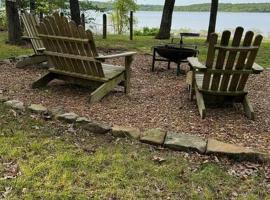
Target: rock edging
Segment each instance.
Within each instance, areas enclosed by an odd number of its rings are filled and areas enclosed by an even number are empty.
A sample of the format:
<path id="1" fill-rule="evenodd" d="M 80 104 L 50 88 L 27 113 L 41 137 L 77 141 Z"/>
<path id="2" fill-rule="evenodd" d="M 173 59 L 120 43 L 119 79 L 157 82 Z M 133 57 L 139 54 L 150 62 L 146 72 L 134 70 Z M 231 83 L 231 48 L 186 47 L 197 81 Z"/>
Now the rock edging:
<path id="1" fill-rule="evenodd" d="M 265 153 L 252 149 L 232 144 L 225 143 L 211 138 L 206 139 L 196 136 L 183 133 L 167 132 L 159 128 L 146 130 L 148 131 L 142 132 L 136 128 L 116 126 L 111 126 L 87 119 L 87 118 L 78 116 L 76 113 L 70 112 L 65 112 L 59 108 L 50 110 L 40 104 L 31 104 L 27 108 L 23 102 L 16 100 L 9 100 L 9 98 L 1 95 L 0 102 L 6 106 L 18 111 L 23 112 L 28 111 L 42 116 L 46 113 L 52 113 L 52 119 L 55 119 L 65 123 L 74 124 L 77 128 L 81 128 L 92 133 L 99 134 L 104 134 L 111 133 L 114 137 L 127 138 L 131 138 L 139 140 L 140 142 L 158 146 L 163 146 L 166 148 L 173 150 L 191 152 L 197 152 L 201 154 L 209 155 L 213 154 L 217 156 L 224 156 L 241 161 L 249 161 L 270 163 L 270 154 Z"/>

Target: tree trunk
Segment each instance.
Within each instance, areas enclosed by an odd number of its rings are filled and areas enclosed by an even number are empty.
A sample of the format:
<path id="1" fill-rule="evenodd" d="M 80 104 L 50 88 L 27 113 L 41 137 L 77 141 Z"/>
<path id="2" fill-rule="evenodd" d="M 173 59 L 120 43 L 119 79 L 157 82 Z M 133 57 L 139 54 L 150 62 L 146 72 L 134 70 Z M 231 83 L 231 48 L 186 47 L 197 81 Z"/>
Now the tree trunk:
<path id="1" fill-rule="evenodd" d="M 8 42 L 12 44 L 19 44 L 21 41 L 22 32 L 21 30 L 19 14 L 18 9 L 18 0 L 6 0 L 6 11 L 8 23 Z"/>
<path id="2" fill-rule="evenodd" d="M 70 4 L 71 18 L 77 25 L 80 25 L 81 23 L 80 12 L 79 1 L 77 0 L 70 0 Z"/>
<path id="3" fill-rule="evenodd" d="M 163 12 L 160 28 L 159 32 L 156 36 L 156 39 L 169 39 L 170 37 L 171 26 L 172 22 L 172 18 L 175 2 L 175 0 L 165 0 L 165 2 Z"/>
<path id="4" fill-rule="evenodd" d="M 35 0 L 30 0 L 30 13 L 35 14 L 36 4 Z"/>
<path id="5" fill-rule="evenodd" d="M 218 7 L 219 1 L 217 0 L 212 0 L 211 6 L 210 17 L 209 26 L 207 38 L 207 42 L 208 42 L 211 34 L 215 32 L 216 25 L 216 21 L 217 17 Z"/>

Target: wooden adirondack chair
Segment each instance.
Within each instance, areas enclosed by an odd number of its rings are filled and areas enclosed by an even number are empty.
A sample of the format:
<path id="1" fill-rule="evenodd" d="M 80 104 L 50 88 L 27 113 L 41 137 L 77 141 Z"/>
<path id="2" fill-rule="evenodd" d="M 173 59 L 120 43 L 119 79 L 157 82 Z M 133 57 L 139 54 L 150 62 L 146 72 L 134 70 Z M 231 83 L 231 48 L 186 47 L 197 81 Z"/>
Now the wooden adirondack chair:
<path id="1" fill-rule="evenodd" d="M 195 94 L 196 96 L 197 104 L 201 117 L 205 119 L 206 111 L 205 104 L 223 104 L 227 101 L 232 102 L 238 102 L 243 104 L 244 109 L 246 116 L 250 119 L 254 119 L 254 112 L 247 95 L 249 93 L 245 90 L 245 86 L 248 80 L 250 74 L 258 74 L 262 72 L 263 68 L 257 64 L 255 62 L 256 57 L 263 38 L 261 35 L 257 35 L 254 39 L 254 33 L 250 31 L 246 33 L 242 43 L 241 42 L 244 30 L 242 27 L 238 27 L 235 32 L 232 42 L 230 43 L 231 31 L 224 31 L 221 38 L 220 44 L 218 44 L 218 35 L 215 33 L 212 34 L 210 39 L 206 64 L 204 65 L 199 62 L 197 58 L 188 58 L 189 64 L 193 70 L 190 75 L 192 76 L 191 83 L 191 100 Z"/>
<path id="2" fill-rule="evenodd" d="M 21 14 L 21 18 L 23 22 L 25 29 L 25 34 L 27 34 L 23 36 L 23 39 L 29 40 L 31 43 L 34 51 L 34 55 L 27 57 L 20 61 L 16 64 L 16 67 L 21 68 L 22 68 L 29 65 L 38 64 L 47 61 L 47 57 L 44 54 L 45 48 L 43 43 L 39 37 L 38 36 L 38 32 L 36 27 L 39 23 L 37 16 L 30 14 L 26 12 L 24 12 Z"/>
<path id="3" fill-rule="evenodd" d="M 98 101 L 102 98 L 119 84 L 125 87 L 125 92 L 128 93 L 130 89 L 130 76 L 132 59 L 135 52 L 129 52 L 120 54 L 104 56 L 98 56 L 94 40 L 90 30 L 85 31 L 83 26 L 76 26 L 75 21 L 68 22 L 67 18 L 60 16 L 57 12 L 52 15 L 54 16 L 46 17 L 42 23 L 38 26 L 39 36 L 42 40 L 46 48 L 44 54 L 48 56 L 49 61 L 55 67 L 50 69 L 48 73 L 33 84 L 32 87 L 35 88 L 41 87 L 47 85 L 52 79 L 59 79 L 76 84 L 93 88 L 96 90 L 90 94 L 90 103 Z M 106 64 L 101 63 L 106 60 L 119 57 L 125 57 L 125 67 Z"/>

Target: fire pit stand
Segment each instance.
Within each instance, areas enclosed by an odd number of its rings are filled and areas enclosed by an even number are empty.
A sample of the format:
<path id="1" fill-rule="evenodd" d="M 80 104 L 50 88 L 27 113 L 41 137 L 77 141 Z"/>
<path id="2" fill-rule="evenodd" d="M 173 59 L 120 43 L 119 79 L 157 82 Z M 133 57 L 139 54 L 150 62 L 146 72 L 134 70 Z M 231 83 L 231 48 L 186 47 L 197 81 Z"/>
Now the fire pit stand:
<path id="1" fill-rule="evenodd" d="M 186 59 L 189 57 L 195 57 L 197 56 L 199 52 L 196 45 L 184 45 L 183 42 L 183 37 L 187 36 L 191 37 L 195 37 L 195 33 L 189 33 L 193 35 L 188 35 L 188 33 L 183 33 L 179 35 L 181 36 L 180 46 L 179 44 L 171 44 L 155 46 L 153 48 L 153 54 L 152 71 L 154 71 L 155 66 L 155 62 L 158 61 L 168 62 L 168 69 L 170 69 L 170 65 L 172 61 L 173 62 L 177 64 L 177 76 L 179 76 L 181 72 L 180 67 L 181 63 L 186 63 L 187 61 Z M 192 48 L 187 48 L 189 46 Z M 196 36 L 198 35 L 197 33 Z"/>

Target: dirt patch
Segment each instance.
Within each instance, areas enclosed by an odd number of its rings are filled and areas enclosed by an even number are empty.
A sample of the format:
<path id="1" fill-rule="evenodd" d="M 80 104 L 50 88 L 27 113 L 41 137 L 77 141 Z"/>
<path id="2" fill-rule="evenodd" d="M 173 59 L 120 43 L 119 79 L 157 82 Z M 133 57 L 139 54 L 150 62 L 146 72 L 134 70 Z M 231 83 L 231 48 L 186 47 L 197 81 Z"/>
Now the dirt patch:
<path id="1" fill-rule="evenodd" d="M 108 95 L 100 102 L 90 106 L 87 102 L 90 93 L 89 89 L 81 88 L 73 85 L 69 85 L 59 81 L 54 81 L 47 87 L 43 89 L 31 89 L 30 85 L 33 81 L 46 72 L 46 70 L 32 67 L 25 69 L 16 69 L 14 65 L 10 65 L 4 64 L 0 66 L 0 89 L 7 95 L 14 99 L 17 99 L 29 103 L 42 104 L 50 108 L 61 105 L 68 110 L 89 118 L 95 120 L 116 125 L 137 127 L 143 130 L 148 128 L 159 127 L 171 131 L 183 132 L 205 137 L 212 137 L 219 140 L 232 143 L 260 149 L 270 152 L 270 117 L 270 103 L 269 99 L 270 95 L 270 71 L 266 71 L 260 75 L 252 76 L 249 80 L 248 86 L 249 96 L 254 108 L 256 116 L 256 121 L 250 121 L 245 117 L 241 105 L 238 110 L 234 107 L 212 109 L 208 109 L 206 119 L 202 120 L 198 112 L 195 101 L 189 101 L 187 87 L 184 76 L 177 77 L 175 66 L 170 70 L 166 70 L 166 63 L 162 64 L 157 63 L 156 72 L 150 72 L 152 57 L 148 55 L 137 55 L 134 61 L 132 68 L 133 72 L 131 82 L 132 83 L 131 92 L 128 96 L 124 94 L 121 88 L 117 89 Z M 123 60 L 114 60 L 110 63 L 119 64 L 123 63 Z"/>

